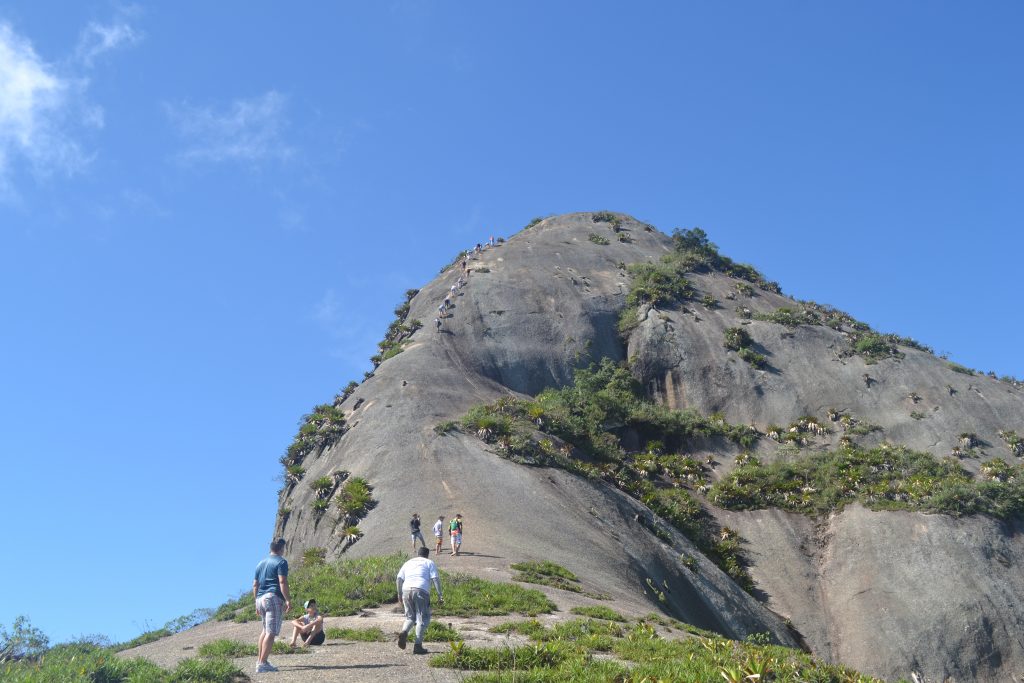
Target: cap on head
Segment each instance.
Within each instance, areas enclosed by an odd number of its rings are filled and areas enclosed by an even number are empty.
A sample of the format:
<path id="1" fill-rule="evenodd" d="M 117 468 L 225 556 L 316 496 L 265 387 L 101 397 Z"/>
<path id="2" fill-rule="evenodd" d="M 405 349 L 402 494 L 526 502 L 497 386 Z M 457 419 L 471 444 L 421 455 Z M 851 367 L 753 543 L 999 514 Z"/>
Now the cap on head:
<path id="1" fill-rule="evenodd" d="M 311 606 L 316 607 L 317 604 L 315 599 L 310 599 L 305 601 L 303 605 L 304 609 L 309 609 Z"/>
<path id="2" fill-rule="evenodd" d="M 279 538 L 271 542 L 270 547 L 270 551 L 274 553 L 280 554 L 284 550 L 286 543 L 285 539 Z"/>

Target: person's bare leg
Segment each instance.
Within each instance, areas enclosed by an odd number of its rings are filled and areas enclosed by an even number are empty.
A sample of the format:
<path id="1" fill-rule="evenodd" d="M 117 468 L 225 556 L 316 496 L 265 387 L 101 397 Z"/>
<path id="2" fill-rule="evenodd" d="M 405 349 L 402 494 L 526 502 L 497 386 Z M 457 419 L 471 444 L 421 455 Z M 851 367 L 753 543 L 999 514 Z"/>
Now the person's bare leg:
<path id="1" fill-rule="evenodd" d="M 268 649 L 272 648 L 272 637 L 265 629 L 260 637 L 257 664 L 261 665 L 266 663 L 268 656 Z M 270 638 L 270 645 L 268 648 L 268 638 Z"/>
<path id="2" fill-rule="evenodd" d="M 292 623 L 293 631 L 290 643 L 290 645 L 293 649 L 295 647 L 298 639 L 302 631 L 300 625 L 294 622 Z"/>
<path id="3" fill-rule="evenodd" d="M 262 655 L 262 662 L 267 663 L 272 652 L 274 643 L 276 636 L 270 633 L 267 633 L 264 642 L 264 649 Z"/>

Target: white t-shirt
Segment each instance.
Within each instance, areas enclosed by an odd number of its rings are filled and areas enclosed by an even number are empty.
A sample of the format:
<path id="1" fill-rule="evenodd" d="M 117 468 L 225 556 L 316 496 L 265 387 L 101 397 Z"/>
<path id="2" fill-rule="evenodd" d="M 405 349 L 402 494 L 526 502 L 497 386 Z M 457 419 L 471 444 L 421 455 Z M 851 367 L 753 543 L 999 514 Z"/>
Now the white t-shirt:
<path id="1" fill-rule="evenodd" d="M 416 588 L 430 591 L 430 581 L 434 581 L 440 595 L 440 586 L 438 570 L 436 564 L 428 558 L 417 557 L 409 560 L 403 565 L 396 578 L 403 580 L 403 590 Z"/>
<path id="2" fill-rule="evenodd" d="M 433 534 L 437 537 L 443 537 L 443 524 L 439 519 L 433 526 Z"/>

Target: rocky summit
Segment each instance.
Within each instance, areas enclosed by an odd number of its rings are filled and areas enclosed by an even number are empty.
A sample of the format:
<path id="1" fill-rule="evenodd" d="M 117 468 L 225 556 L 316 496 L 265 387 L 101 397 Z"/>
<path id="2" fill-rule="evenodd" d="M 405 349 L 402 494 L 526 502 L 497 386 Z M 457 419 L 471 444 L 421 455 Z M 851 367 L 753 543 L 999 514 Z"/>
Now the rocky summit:
<path id="1" fill-rule="evenodd" d="M 1020 459 L 1024 452 L 1024 391 L 1017 380 L 988 376 L 947 361 L 911 339 L 878 332 L 830 306 L 791 299 L 754 269 L 722 256 L 699 229 L 667 235 L 624 214 L 574 213 L 537 221 L 507 240 L 461 256 L 399 307 L 369 376 L 310 414 L 286 455 L 276 531 L 290 542 L 289 557 L 315 548 L 331 557 L 377 555 L 408 549 L 407 519 L 420 512 L 426 536 L 438 514 L 465 516 L 465 565 L 486 573 L 526 560 L 556 562 L 612 601 L 668 615 L 736 639 L 767 632 L 772 640 L 879 677 L 947 681 L 1007 681 L 1024 671 L 1024 540 L 1021 517 Z"/>

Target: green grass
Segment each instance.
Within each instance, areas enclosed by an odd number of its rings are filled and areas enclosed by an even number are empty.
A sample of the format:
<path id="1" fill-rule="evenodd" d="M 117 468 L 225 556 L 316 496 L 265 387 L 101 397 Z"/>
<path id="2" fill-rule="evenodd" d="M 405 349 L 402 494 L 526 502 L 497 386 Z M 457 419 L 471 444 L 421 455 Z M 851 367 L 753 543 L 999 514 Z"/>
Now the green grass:
<path id="1" fill-rule="evenodd" d="M 545 626 L 535 619 L 530 620 L 512 621 L 503 623 L 490 628 L 489 632 L 500 634 L 518 634 L 523 635 L 538 641 L 547 630 Z"/>
<path id="2" fill-rule="evenodd" d="M 458 642 L 464 639 L 457 629 L 448 624 L 441 623 L 437 621 L 431 621 L 424 635 L 424 642 Z"/>
<path id="3" fill-rule="evenodd" d="M 967 367 L 955 362 L 949 361 L 946 366 L 951 370 L 957 373 L 964 374 L 970 376 L 974 376 L 977 372 Z"/>
<path id="4" fill-rule="evenodd" d="M 781 683 L 879 683 L 845 667 L 822 664 L 799 650 L 753 642 L 738 642 L 719 637 L 693 637 L 682 640 L 668 640 L 658 636 L 652 627 L 640 623 L 628 630 L 618 624 L 577 619 L 546 629 L 535 622 L 511 623 L 494 632 L 524 632 L 537 642 L 531 645 L 480 648 L 458 645 L 430 659 L 430 666 L 480 672 L 464 680 L 480 682 L 534 682 L 575 681 L 581 683 L 603 683 L 675 681 L 775 681 Z M 594 654 L 609 651 L 621 661 L 595 660 Z"/>
<path id="5" fill-rule="evenodd" d="M 571 609 L 570 612 L 578 615 L 618 622 L 627 622 L 627 618 L 615 611 L 605 606 L 579 606 Z"/>
<path id="6" fill-rule="evenodd" d="M 344 628 L 332 627 L 325 630 L 325 636 L 329 639 L 336 639 L 365 642 L 386 642 L 391 639 L 378 627 L 351 628 L 347 627 Z"/>
<path id="7" fill-rule="evenodd" d="M 258 654 L 257 644 L 253 643 L 248 643 L 227 639 L 219 639 L 203 643 L 196 652 L 199 656 L 205 658 L 233 658 L 254 656 Z M 283 633 L 280 640 L 276 640 L 273 645 L 273 654 L 308 654 L 310 650 L 304 647 L 293 648 L 283 641 L 285 634 Z"/>
<path id="8" fill-rule="evenodd" d="M 587 236 L 590 242 L 600 245 L 607 245 L 611 242 L 606 238 L 595 233 L 591 233 Z"/>
<path id="9" fill-rule="evenodd" d="M 203 659 L 191 658 L 181 661 L 171 672 L 141 658 L 125 659 L 119 657 L 110 649 L 88 644 L 77 643 L 54 646 L 37 661 L 0 664 L 0 679 L 6 683 L 232 683 L 246 679 L 240 669 L 226 658 Z"/>
<path id="10" fill-rule="evenodd" d="M 459 574 L 452 575 L 442 571 L 442 584 L 444 591 L 444 605 L 434 604 L 431 611 L 437 616 L 495 616 L 513 614 L 533 616 L 554 611 L 557 606 L 539 591 L 525 588 L 515 584 L 494 582 Z"/>
<path id="11" fill-rule="evenodd" d="M 1013 466 L 1003 463 L 1000 478 L 973 477 L 953 458 L 938 459 L 927 453 L 916 452 L 902 447 L 882 447 L 866 450 L 851 446 L 836 451 L 813 455 L 793 461 L 762 465 L 755 458 L 737 468 L 712 488 L 709 497 L 712 502 L 728 509 L 755 509 L 773 507 L 814 515 L 824 514 L 856 501 L 874 510 L 899 509 L 949 514 L 955 516 L 983 514 L 998 518 L 1007 518 L 1024 512 L 1024 466 Z"/>
<path id="12" fill-rule="evenodd" d="M 125 642 L 114 645 L 110 649 L 116 652 L 130 649 L 154 642 L 174 634 L 168 628 L 162 628 L 145 632 L 135 638 Z"/>
<path id="13" fill-rule="evenodd" d="M 302 614 L 301 603 L 306 599 L 315 598 L 321 613 L 327 616 L 346 616 L 355 614 L 363 609 L 397 602 L 394 578 L 407 558 L 403 553 L 299 566 L 290 573 L 290 585 L 294 606 L 289 620 Z M 433 613 L 438 616 L 468 616 L 517 614 L 534 615 L 553 611 L 557 607 L 540 592 L 509 583 L 500 583 L 442 571 L 441 576 L 445 605 L 433 604 Z M 229 601 L 217 609 L 213 617 L 219 620 L 256 621 L 251 593 L 246 593 L 236 600 Z"/>
<path id="14" fill-rule="evenodd" d="M 516 571 L 512 578 L 517 581 L 549 586 L 563 590 L 579 593 L 583 592 L 577 576 L 567 569 L 549 561 L 541 562 L 523 562 L 511 564 L 511 569 Z"/>

